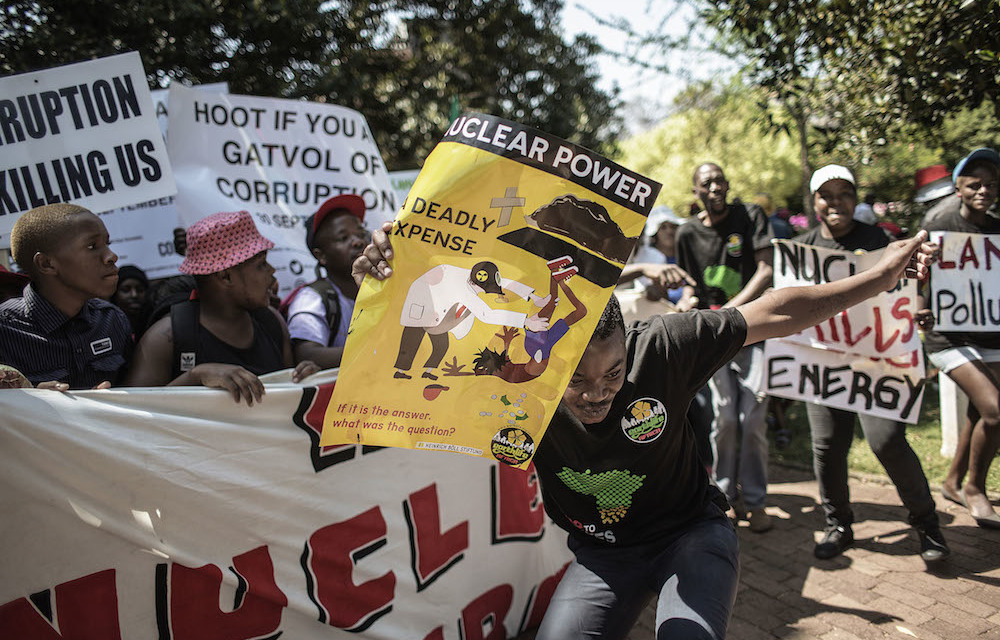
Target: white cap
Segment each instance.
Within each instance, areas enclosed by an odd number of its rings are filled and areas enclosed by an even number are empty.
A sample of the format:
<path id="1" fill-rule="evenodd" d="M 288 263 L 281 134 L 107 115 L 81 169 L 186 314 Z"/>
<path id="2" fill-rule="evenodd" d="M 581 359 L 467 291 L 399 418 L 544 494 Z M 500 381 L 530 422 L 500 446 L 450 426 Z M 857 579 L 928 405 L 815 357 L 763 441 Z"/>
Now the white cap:
<path id="1" fill-rule="evenodd" d="M 810 181 L 810 193 L 814 193 L 827 182 L 836 179 L 841 179 L 847 181 L 856 187 L 855 179 L 851 171 L 847 168 L 840 165 L 831 164 L 820 168 L 814 172 Z"/>
<path id="2" fill-rule="evenodd" d="M 668 223 L 679 226 L 687 222 L 687 219 L 678 217 L 670 207 L 664 206 L 653 207 L 647 218 L 643 233 L 645 237 L 649 238 L 655 235 L 663 224 Z"/>

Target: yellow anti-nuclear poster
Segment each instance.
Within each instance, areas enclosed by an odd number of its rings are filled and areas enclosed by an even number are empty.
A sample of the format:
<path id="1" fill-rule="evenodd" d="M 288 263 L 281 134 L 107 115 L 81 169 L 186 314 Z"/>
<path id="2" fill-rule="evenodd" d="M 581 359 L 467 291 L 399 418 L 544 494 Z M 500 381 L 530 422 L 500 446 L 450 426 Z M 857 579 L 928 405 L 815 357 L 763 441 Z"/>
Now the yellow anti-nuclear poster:
<path id="1" fill-rule="evenodd" d="M 358 297 L 338 379 L 325 415 L 321 445 L 352 443 L 457 452 L 492 458 L 521 469 L 527 466 L 591 336 L 660 189 L 660 185 L 586 149 L 510 121 L 475 113 L 458 117 L 428 158 L 390 231 L 393 275 L 382 282 L 367 276 Z"/>

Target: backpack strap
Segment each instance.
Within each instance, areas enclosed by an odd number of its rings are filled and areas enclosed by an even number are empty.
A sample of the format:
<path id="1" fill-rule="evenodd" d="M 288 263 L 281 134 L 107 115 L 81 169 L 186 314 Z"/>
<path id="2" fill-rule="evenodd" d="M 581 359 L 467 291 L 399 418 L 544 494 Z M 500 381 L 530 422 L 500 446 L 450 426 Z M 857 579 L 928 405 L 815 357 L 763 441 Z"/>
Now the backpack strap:
<path id="1" fill-rule="evenodd" d="M 323 302 L 326 315 L 327 324 L 330 331 L 331 339 L 338 333 L 341 316 L 341 311 L 338 293 L 333 285 L 328 278 L 322 278 L 306 286 L 311 288 L 321 296 Z"/>
<path id="2" fill-rule="evenodd" d="M 170 306 L 171 325 L 173 345 L 173 379 L 192 369 L 198 364 L 196 356 L 199 325 L 199 304 L 197 300 L 187 300 Z"/>

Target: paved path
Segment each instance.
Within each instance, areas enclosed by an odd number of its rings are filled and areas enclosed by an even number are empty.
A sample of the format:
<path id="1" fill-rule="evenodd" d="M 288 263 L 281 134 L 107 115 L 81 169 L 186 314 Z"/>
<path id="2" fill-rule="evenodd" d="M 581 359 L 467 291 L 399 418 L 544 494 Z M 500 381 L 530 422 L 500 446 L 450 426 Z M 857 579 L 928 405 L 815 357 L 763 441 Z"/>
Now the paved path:
<path id="1" fill-rule="evenodd" d="M 936 640 L 1000 639 L 1000 532 L 980 529 L 964 509 L 934 493 L 944 534 L 953 552 L 937 571 L 929 571 L 919 556 L 919 544 L 892 485 L 851 478 L 852 503 L 855 511 L 855 546 L 838 559 L 822 561 L 811 555 L 817 532 L 822 526 L 822 513 L 816 501 L 817 489 L 811 473 L 783 468 L 771 468 L 769 513 L 775 517 L 775 529 L 763 534 L 751 533 L 744 522 L 740 528 L 742 567 L 741 583 L 728 634 L 728 640 L 799 639 L 846 640 L 886 638 Z M 652 611 L 649 607 L 629 636 L 629 640 L 654 639 Z"/>

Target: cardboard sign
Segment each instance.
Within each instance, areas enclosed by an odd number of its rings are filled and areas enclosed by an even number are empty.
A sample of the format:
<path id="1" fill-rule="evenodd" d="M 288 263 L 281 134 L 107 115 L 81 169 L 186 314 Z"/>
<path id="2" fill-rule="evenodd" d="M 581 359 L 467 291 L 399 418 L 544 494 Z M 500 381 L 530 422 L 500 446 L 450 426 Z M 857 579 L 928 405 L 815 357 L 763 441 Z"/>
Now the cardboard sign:
<path id="1" fill-rule="evenodd" d="M 808 346 L 881 358 L 892 358 L 907 355 L 922 347 L 913 319 L 917 306 L 916 280 L 902 279 L 894 289 L 881 293 L 837 314 L 829 320 L 806 330 L 785 338 L 785 340 Z M 866 270 L 878 262 L 882 251 L 855 253 L 807 245 L 787 240 L 776 240 L 774 244 L 774 287 L 778 289 L 790 286 L 809 286 L 839 280 Z"/>
<path id="2" fill-rule="evenodd" d="M 0 530 L 0 638 L 365 638 L 375 640 L 429 638 L 477 640 L 514 637 L 539 623 L 570 556 L 565 534 L 546 520 L 534 474 L 483 459 L 356 446 L 320 447 L 318 441 L 330 385 L 267 384 L 265 400 L 249 409 L 219 390 L 180 387 L 58 393 L 35 390 L 0 391 L 0 502 L 5 524 Z"/>
<path id="3" fill-rule="evenodd" d="M 129 264 L 142 268 L 150 279 L 167 277 L 178 274 L 177 267 L 183 258 L 176 253 L 173 242 L 173 229 L 182 226 L 174 202 L 174 197 L 170 196 L 153 200 L 135 203 L 116 209 L 97 213 L 109 231 L 114 251 L 119 257 L 118 266 Z M 168 89 L 150 91 L 155 108 L 158 123 L 165 139 L 167 138 L 168 114 Z M 226 82 L 195 86 L 195 90 L 228 93 Z"/>
<path id="4" fill-rule="evenodd" d="M 206 93 L 173 85 L 169 94 L 169 148 L 178 184 L 177 208 L 185 227 L 215 212 L 247 210 L 252 214 L 259 231 L 277 245 L 268 254 L 283 296 L 296 286 L 316 280 L 315 260 L 305 245 L 304 220 L 329 198 L 344 193 L 356 193 L 364 199 L 367 209 L 365 224 L 370 230 L 393 218 L 399 205 L 373 137 L 363 116 L 354 110 L 333 105 L 281 99 Z"/>
<path id="5" fill-rule="evenodd" d="M 892 419 L 914 424 L 918 422 L 922 399 L 925 373 L 922 350 L 916 350 L 907 356 L 890 359 L 869 358 L 827 349 L 818 349 L 783 340 L 767 340 L 765 346 L 764 391 L 768 394 Z"/>
<path id="6" fill-rule="evenodd" d="M 361 443 L 457 452 L 496 459 L 519 468 L 527 465 L 589 340 L 661 186 L 594 153 L 538 131 L 491 116 L 467 114 L 457 119 L 426 161 L 391 230 L 394 275 L 382 283 L 367 277 L 360 292 L 342 362 L 341 373 L 325 422 L 324 443 Z"/>
<path id="7" fill-rule="evenodd" d="M 177 191 L 138 52 L 129 53 L 0 79 L 0 245 L 10 247 L 9 233 L 18 217 L 30 209 L 47 204 L 71 202 L 96 212 L 168 197 Z"/>
<path id="8" fill-rule="evenodd" d="M 1000 332 L 1000 235 L 973 234 L 947 231 L 949 232 L 933 232 L 931 240 L 941 246 L 941 257 L 931 268 L 931 287 L 930 306 L 936 318 L 935 331 L 950 332 Z"/>

